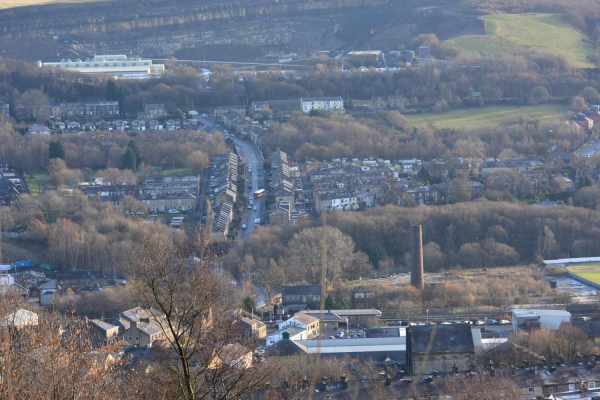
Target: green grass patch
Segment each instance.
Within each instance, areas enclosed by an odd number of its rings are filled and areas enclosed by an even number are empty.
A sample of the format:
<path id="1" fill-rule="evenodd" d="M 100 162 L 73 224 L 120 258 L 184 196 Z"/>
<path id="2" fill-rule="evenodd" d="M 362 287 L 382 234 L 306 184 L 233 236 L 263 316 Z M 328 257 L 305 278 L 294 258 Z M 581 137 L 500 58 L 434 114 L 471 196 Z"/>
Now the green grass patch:
<path id="1" fill-rule="evenodd" d="M 49 176 L 44 172 L 35 172 L 37 173 L 27 175 L 27 180 L 30 190 L 30 194 L 34 197 L 38 197 L 42 192 L 45 186 L 49 186 Z"/>
<path id="2" fill-rule="evenodd" d="M 489 126 L 497 126 L 507 122 L 513 121 L 519 118 L 528 119 L 549 120 L 559 118 L 564 118 L 568 110 L 567 106 L 557 105 L 541 105 L 539 106 L 495 106 L 476 108 L 461 109 L 439 114 L 427 114 L 407 115 L 407 117 L 412 124 L 418 128 L 423 129 L 465 129 L 469 130 Z"/>
<path id="3" fill-rule="evenodd" d="M 490 54 L 494 53 L 519 52 L 532 50 L 544 53 L 558 54 L 564 56 L 572 67 L 581 68 L 591 68 L 596 67 L 586 57 L 594 54 L 594 47 L 583 34 L 574 28 L 560 14 L 499 14 L 482 17 L 486 26 L 486 34 L 463 36 L 447 41 L 471 53 Z"/>
<path id="4" fill-rule="evenodd" d="M 589 264 L 585 264 L 573 266 L 568 267 L 568 270 L 584 278 L 594 282 L 600 284 L 600 263 L 591 263 Z"/>
<path id="5" fill-rule="evenodd" d="M 181 169 L 176 169 L 164 170 L 164 175 L 167 176 L 187 176 L 196 175 L 194 172 L 193 168 L 179 168 Z"/>

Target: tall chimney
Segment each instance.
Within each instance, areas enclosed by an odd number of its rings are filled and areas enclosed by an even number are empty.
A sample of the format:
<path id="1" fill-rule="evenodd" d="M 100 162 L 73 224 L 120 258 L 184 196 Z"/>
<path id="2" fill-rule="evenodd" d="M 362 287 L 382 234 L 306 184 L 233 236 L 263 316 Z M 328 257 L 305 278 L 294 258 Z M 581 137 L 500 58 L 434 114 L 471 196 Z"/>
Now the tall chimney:
<path id="1" fill-rule="evenodd" d="M 411 227 L 411 284 L 419 289 L 423 289 L 424 282 L 422 241 L 422 225 L 415 225 Z"/>

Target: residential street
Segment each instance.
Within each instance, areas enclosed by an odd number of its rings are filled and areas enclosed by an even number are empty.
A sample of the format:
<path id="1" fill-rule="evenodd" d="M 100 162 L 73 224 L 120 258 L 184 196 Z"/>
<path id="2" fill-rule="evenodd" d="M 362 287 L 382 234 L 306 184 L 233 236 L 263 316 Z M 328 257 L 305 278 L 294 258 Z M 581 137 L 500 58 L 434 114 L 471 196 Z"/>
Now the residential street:
<path id="1" fill-rule="evenodd" d="M 240 156 L 246 164 L 246 174 L 247 182 L 251 183 L 251 190 L 247 190 L 247 198 L 250 199 L 255 191 L 259 190 L 259 183 L 264 189 L 264 177 L 259 177 L 258 174 L 263 174 L 262 168 L 264 161 L 262 156 L 256 146 L 250 143 L 244 141 L 232 135 L 231 138 L 240 151 Z M 254 229 L 260 224 L 255 223 L 255 219 L 261 219 L 265 210 L 265 196 L 254 200 L 254 205 L 257 209 L 248 209 L 245 204 L 243 223 L 246 223 L 248 228 L 240 230 L 240 238 L 244 239 L 249 236 Z M 251 166 L 252 171 L 248 173 L 248 166 Z M 257 170 L 260 166 L 261 171 Z"/>

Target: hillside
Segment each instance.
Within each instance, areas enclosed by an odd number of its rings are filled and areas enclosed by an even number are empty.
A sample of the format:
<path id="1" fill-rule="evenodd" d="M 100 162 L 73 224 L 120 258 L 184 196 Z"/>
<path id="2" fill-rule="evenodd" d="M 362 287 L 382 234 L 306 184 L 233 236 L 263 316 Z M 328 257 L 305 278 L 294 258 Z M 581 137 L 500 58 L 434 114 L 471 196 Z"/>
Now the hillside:
<path id="1" fill-rule="evenodd" d="M 89 53 L 123 53 L 151 57 L 168 56 L 189 49 L 204 56 L 208 53 L 217 59 L 248 60 L 254 54 L 262 54 L 269 51 L 300 52 L 313 50 L 389 49 L 408 44 L 411 39 L 422 33 L 433 33 L 443 39 L 483 33 L 483 24 L 476 13 L 457 9 L 457 0 L 280 0 L 275 2 L 271 0 L 175 0 L 168 2 L 154 0 L 0 0 L 0 45 L 3 57 L 30 60 L 56 61 L 61 58 L 85 57 Z M 223 47 L 223 54 L 219 54 L 219 46 Z"/>
<path id="2" fill-rule="evenodd" d="M 573 28 L 570 24 L 566 22 L 563 16 L 556 14 L 500 14 L 481 17 L 485 23 L 486 35 L 468 35 L 449 40 L 449 42 L 471 53 L 491 54 L 497 52 L 508 52 L 512 53 L 532 50 L 545 53 L 558 54 L 564 56 L 572 66 L 579 68 L 590 68 L 595 66 L 588 61 L 587 56 L 595 54 L 593 46 L 582 33 Z"/>

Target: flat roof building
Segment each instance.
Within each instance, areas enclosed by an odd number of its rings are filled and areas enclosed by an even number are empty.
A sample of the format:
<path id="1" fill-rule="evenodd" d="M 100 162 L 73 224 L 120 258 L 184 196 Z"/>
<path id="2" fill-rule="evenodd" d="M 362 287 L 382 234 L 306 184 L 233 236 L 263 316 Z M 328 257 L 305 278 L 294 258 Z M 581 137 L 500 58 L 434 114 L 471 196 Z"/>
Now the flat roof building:
<path id="1" fill-rule="evenodd" d="M 540 330 L 558 330 L 563 322 L 571 323 L 571 313 L 565 310 L 532 309 L 512 309 L 512 320 L 513 330 L 515 333 L 519 330 L 529 331 Z"/>
<path id="2" fill-rule="evenodd" d="M 81 60 L 80 59 L 74 60 L 69 59 L 58 62 L 46 62 L 38 61 L 38 68 L 52 67 L 69 71 L 74 71 L 86 74 L 105 74 L 128 79 L 141 79 L 162 76 L 165 72 L 165 68 L 164 64 L 153 64 L 152 60 L 139 58 L 129 58 L 125 55 L 97 55 L 91 59 Z"/>

